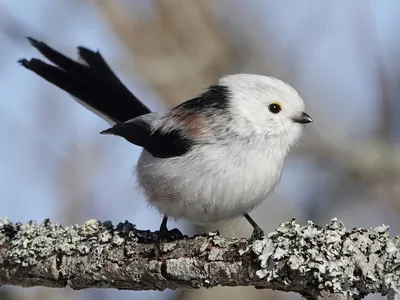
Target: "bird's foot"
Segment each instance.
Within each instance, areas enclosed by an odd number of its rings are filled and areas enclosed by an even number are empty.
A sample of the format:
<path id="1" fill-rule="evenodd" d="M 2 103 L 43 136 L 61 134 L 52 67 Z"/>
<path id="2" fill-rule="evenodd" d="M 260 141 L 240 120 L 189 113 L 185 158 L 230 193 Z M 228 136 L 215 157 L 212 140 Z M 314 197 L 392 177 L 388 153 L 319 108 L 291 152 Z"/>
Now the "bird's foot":
<path id="1" fill-rule="evenodd" d="M 162 228 L 158 233 L 158 239 L 154 246 L 153 250 L 152 250 L 154 257 L 160 257 L 161 253 L 163 253 L 163 251 L 162 251 L 164 243 L 167 243 L 175 241 L 182 239 L 186 238 L 185 237 L 181 232 L 179 229 L 175 228 L 171 230 L 169 230 L 166 228 Z"/>
<path id="2" fill-rule="evenodd" d="M 244 216 L 247 220 L 252 226 L 253 228 L 253 232 L 250 239 L 252 241 L 256 240 L 260 240 L 264 238 L 264 232 L 250 216 L 248 213 L 245 213 Z"/>
<path id="3" fill-rule="evenodd" d="M 263 230 L 258 226 L 254 227 L 254 229 L 250 239 L 252 241 L 259 240 L 263 239 L 265 235 Z"/>
<path id="4" fill-rule="evenodd" d="M 176 228 L 172 229 L 173 230 L 168 230 L 167 225 L 168 220 L 168 216 L 166 215 L 164 215 L 162 222 L 160 226 L 160 229 L 158 233 L 159 237 L 159 242 L 170 242 L 176 240 L 182 239 L 185 237 L 184 236 L 181 232 L 181 231 Z"/>
<path id="5" fill-rule="evenodd" d="M 165 228 L 165 229 L 159 231 L 159 241 L 162 242 L 169 242 L 181 239 L 185 238 L 184 237 L 184 236 L 179 229 L 175 228 L 171 230 L 169 230 Z"/>

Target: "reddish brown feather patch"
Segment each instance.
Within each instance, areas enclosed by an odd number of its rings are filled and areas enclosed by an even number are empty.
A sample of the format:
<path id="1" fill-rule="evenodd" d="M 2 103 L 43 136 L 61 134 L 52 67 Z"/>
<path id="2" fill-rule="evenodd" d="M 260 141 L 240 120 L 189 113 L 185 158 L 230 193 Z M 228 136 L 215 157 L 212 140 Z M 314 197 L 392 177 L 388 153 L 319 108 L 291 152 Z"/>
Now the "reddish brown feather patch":
<path id="1" fill-rule="evenodd" d="M 191 136 L 197 138 L 199 138 L 205 134 L 206 130 L 209 126 L 207 121 L 205 117 L 201 115 L 191 112 L 183 110 L 178 110 L 173 116 L 177 123 L 184 128 L 186 133 Z"/>

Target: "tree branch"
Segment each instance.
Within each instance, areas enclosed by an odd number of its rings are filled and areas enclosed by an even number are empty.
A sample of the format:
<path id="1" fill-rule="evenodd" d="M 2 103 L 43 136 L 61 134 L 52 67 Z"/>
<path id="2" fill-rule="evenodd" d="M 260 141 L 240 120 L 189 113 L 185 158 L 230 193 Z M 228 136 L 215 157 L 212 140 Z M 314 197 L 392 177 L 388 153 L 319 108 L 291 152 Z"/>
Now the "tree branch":
<path id="1" fill-rule="evenodd" d="M 0 285 L 62 287 L 69 286 L 74 289 L 95 288 L 111 288 L 135 290 L 155 290 L 224 286 L 249 286 L 301 293 L 305 297 L 315 299 L 329 295 L 342 295 L 359 298 L 371 293 L 387 294 L 392 298 L 398 295 L 400 283 L 400 260 L 399 237 L 388 237 L 388 227 L 383 225 L 374 229 L 355 229 L 347 231 L 343 224 L 335 219 L 324 229 L 310 222 L 302 227 L 293 220 L 282 224 L 264 239 L 252 242 L 245 239 L 220 237 L 216 232 L 175 241 L 159 243 L 157 232 L 138 230 L 128 222 L 118 224 L 115 228 L 110 222 L 101 223 L 95 220 L 71 227 L 63 227 L 46 220 L 41 224 L 32 221 L 25 224 L 13 224 L 5 218 L 0 220 Z"/>

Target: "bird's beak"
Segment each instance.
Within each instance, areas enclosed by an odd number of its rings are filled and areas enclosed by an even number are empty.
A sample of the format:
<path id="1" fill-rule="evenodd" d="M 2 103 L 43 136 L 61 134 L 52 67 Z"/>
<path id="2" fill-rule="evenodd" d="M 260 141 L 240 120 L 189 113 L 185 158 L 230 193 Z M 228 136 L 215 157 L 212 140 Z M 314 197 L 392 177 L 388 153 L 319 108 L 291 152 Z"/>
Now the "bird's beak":
<path id="1" fill-rule="evenodd" d="M 313 120 L 312 119 L 307 113 L 303 112 L 302 112 L 300 116 L 293 117 L 293 121 L 297 123 L 304 124 L 311 123 Z"/>

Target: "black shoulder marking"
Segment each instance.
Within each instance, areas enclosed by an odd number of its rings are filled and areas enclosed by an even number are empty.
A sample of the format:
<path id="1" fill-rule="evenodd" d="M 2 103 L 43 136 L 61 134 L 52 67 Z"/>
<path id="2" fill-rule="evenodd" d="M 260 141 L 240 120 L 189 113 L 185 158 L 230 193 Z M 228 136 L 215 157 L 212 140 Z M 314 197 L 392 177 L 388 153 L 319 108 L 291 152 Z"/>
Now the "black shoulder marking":
<path id="1" fill-rule="evenodd" d="M 211 110 L 223 113 L 228 109 L 229 105 L 230 97 L 230 93 L 228 88 L 224 86 L 218 85 L 212 85 L 203 93 L 198 97 L 187 101 L 177 106 L 176 108 L 183 108 L 195 111 L 204 111 Z"/>
<path id="2" fill-rule="evenodd" d="M 190 139 L 186 137 L 180 132 L 178 130 L 174 130 L 164 133 L 158 130 L 152 132 L 148 123 L 137 121 L 139 122 L 132 122 L 120 123 L 100 133 L 103 134 L 111 134 L 123 137 L 128 141 L 138 146 L 140 146 L 157 158 L 168 158 L 185 155 L 194 145 L 194 142 Z"/>
<path id="3" fill-rule="evenodd" d="M 41 77 L 79 99 L 88 105 L 116 122 L 124 122 L 139 116 L 151 112 L 140 100 L 135 97 L 117 77 L 105 61 L 99 52 L 95 52 L 83 47 L 78 47 L 78 51 L 79 55 L 88 65 L 82 64 L 69 58 L 45 44 L 32 38 L 28 38 L 31 44 L 44 56 L 51 61 L 54 65 L 52 65 L 38 59 L 33 59 L 29 60 L 23 59 L 19 61 L 24 67 L 32 71 Z"/>

